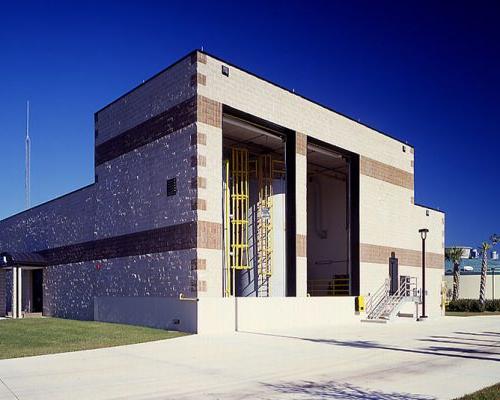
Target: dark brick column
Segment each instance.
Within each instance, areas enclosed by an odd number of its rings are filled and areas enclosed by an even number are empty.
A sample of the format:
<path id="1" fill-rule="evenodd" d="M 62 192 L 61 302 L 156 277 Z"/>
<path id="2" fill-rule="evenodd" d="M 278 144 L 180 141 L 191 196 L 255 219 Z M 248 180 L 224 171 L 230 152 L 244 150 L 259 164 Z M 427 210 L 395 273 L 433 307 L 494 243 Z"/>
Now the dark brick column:
<path id="1" fill-rule="evenodd" d="M 0 269 L 0 317 L 4 317 L 6 314 L 6 271 L 2 269 Z"/>

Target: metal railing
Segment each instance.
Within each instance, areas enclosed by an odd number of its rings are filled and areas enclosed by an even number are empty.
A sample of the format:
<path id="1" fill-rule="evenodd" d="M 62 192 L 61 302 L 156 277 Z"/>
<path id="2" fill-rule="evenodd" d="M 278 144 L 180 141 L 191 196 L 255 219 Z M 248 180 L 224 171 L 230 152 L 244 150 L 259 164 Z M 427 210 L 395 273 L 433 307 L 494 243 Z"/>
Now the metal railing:
<path id="1" fill-rule="evenodd" d="M 381 286 L 377 289 L 373 295 L 369 294 L 366 304 L 366 313 L 368 319 L 374 319 L 373 315 L 375 315 L 380 307 L 384 304 L 386 300 L 389 295 L 390 283 L 388 277 Z"/>
<path id="2" fill-rule="evenodd" d="M 403 302 L 414 299 L 414 295 L 417 285 L 417 280 L 413 277 L 406 277 L 406 279 L 402 280 L 396 292 L 391 295 L 389 291 L 390 286 L 388 278 L 384 283 L 367 302 L 366 310 L 367 310 L 367 319 L 391 319 L 395 316 Z"/>
<path id="3" fill-rule="evenodd" d="M 307 291 L 310 296 L 349 296 L 350 292 L 350 281 L 349 277 L 335 277 L 331 279 L 324 279 L 308 280 L 307 285 Z"/>

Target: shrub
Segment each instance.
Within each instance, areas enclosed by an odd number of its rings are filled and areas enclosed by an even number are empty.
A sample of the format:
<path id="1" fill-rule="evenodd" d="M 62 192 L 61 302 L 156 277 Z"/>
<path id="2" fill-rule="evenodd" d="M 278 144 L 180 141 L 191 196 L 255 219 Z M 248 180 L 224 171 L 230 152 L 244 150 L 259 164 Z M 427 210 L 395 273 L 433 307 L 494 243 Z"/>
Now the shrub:
<path id="1" fill-rule="evenodd" d="M 500 311 L 500 300 L 486 300 L 484 307 L 483 309 L 478 299 L 459 299 L 454 301 L 450 301 L 446 309 L 447 311 L 462 312 L 480 312 L 487 311 L 491 312 Z"/>
<path id="2" fill-rule="evenodd" d="M 495 299 L 497 300 L 487 300 L 485 306 L 485 310 L 488 311 L 494 312 L 495 311 L 500 311 L 500 299 Z"/>

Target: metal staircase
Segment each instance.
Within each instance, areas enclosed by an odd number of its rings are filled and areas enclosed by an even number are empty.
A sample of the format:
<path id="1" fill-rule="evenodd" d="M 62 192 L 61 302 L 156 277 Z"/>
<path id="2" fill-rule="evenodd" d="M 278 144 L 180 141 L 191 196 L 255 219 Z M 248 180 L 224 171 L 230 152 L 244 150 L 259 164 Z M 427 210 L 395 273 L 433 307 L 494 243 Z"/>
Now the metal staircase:
<path id="1" fill-rule="evenodd" d="M 367 320 L 372 321 L 386 322 L 393 319 L 398 313 L 402 305 L 407 302 L 412 302 L 419 301 L 416 295 L 417 282 L 416 278 L 411 277 L 407 277 L 401 281 L 399 287 L 395 293 L 390 294 L 390 284 L 389 279 L 386 279 L 383 285 L 372 295 L 368 299 L 366 306 Z"/>

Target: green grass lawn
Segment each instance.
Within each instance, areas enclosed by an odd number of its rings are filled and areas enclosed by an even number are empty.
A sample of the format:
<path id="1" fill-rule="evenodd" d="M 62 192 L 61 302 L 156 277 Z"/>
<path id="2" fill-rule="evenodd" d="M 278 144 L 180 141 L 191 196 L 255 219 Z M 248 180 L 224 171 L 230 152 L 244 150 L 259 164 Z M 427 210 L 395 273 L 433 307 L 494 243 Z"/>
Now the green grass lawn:
<path id="1" fill-rule="evenodd" d="M 500 315 L 500 312 L 496 311 L 497 312 L 487 312 L 489 311 L 481 312 L 458 312 L 446 311 L 446 316 L 460 316 L 464 317 L 471 316 L 491 316 Z"/>
<path id="2" fill-rule="evenodd" d="M 500 399 L 500 383 L 493 386 L 489 387 L 468 395 L 459 398 L 454 400 L 496 400 Z"/>
<path id="3" fill-rule="evenodd" d="M 167 339 L 173 338 L 185 335 L 184 333 L 135 326 L 87 321 L 81 321 L 52 318 L 31 318 L 27 319 L 12 320 L 8 319 L 0 321 L 0 359 L 13 358 L 100 348 Z"/>

